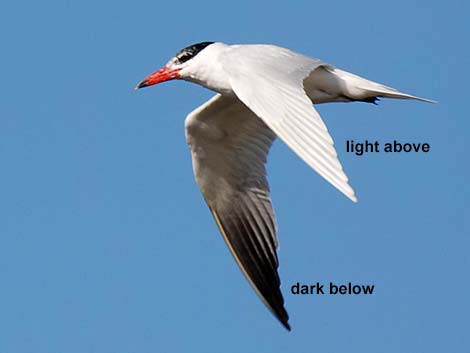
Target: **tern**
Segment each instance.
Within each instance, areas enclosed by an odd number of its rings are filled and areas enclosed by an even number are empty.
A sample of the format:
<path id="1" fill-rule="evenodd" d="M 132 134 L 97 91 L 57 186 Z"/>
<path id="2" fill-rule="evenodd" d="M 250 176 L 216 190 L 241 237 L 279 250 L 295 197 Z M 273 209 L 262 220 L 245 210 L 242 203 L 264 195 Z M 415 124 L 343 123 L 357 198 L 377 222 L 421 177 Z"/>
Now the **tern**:
<path id="1" fill-rule="evenodd" d="M 185 120 L 185 132 L 192 156 L 193 169 L 196 181 L 224 239 L 237 264 L 260 298 L 286 329 L 290 330 L 289 319 L 280 288 L 280 279 L 278 273 L 277 240 L 277 229 L 265 168 L 268 152 L 274 140 L 277 136 L 306 163 L 353 202 L 358 201 L 338 158 L 332 138 L 313 104 L 332 102 L 361 102 L 376 103 L 379 98 L 413 99 L 428 102 L 432 101 L 407 94 L 339 69 L 318 59 L 311 58 L 282 47 L 271 45 L 229 45 L 219 42 L 202 42 L 187 47 L 178 52 L 165 66 L 147 77 L 137 85 L 137 89 L 176 79 L 193 82 L 216 92 L 215 96 L 190 113 Z"/>

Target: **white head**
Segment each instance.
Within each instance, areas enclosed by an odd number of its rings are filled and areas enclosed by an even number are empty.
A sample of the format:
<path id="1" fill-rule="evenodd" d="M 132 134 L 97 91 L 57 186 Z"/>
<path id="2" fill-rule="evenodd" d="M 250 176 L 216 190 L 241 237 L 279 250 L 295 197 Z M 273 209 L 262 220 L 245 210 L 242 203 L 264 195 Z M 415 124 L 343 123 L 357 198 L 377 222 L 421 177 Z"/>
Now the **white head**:
<path id="1" fill-rule="evenodd" d="M 181 50 L 171 59 L 168 62 L 164 67 L 160 69 L 148 76 L 137 85 L 136 88 L 137 89 L 153 85 L 170 80 L 175 79 L 183 78 L 181 72 L 184 69 L 191 65 L 192 59 L 207 47 L 215 42 L 201 42 L 187 47 Z"/>

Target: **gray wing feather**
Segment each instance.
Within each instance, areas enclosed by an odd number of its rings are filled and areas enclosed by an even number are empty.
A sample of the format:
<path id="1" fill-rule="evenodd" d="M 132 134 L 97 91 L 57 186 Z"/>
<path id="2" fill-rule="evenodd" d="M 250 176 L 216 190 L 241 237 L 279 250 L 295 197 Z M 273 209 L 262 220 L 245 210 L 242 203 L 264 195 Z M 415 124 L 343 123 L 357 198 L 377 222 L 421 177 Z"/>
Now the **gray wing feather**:
<path id="1" fill-rule="evenodd" d="M 192 153 L 193 167 L 196 180 L 220 230 L 226 243 L 240 268 L 261 299 L 286 328 L 290 329 L 282 295 L 280 289 L 280 280 L 277 272 L 278 262 L 276 251 L 277 245 L 277 231 L 265 169 L 266 158 L 275 135 L 270 128 L 235 97 L 217 95 L 187 116 L 186 123 L 186 137 Z"/>

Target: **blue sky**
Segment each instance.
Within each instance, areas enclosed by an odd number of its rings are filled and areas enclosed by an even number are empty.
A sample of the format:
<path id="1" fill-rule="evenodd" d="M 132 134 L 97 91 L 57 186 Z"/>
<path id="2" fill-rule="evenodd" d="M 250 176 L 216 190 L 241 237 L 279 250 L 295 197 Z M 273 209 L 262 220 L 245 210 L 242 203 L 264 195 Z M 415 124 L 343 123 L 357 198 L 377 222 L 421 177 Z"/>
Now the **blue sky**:
<path id="1" fill-rule="evenodd" d="M 0 124 L 0 353 L 176 352 L 462 352 L 469 347 L 468 328 L 470 284 L 468 197 L 469 193 L 468 132 L 470 127 L 467 106 L 469 7 L 466 1 L 322 2 L 197 2 L 113 1 L 99 3 L 85 0 L 80 2 L 48 1 L 11 1 L 1 4 L 0 33 L 2 46 Z M 318 107 L 336 143 L 338 153 L 360 201 L 355 205 L 320 178 L 278 140 L 269 156 L 269 178 L 279 227 L 282 288 L 294 331 L 287 333 L 261 303 L 239 271 L 224 244 L 195 183 L 183 128 L 186 114 L 212 96 L 211 92 L 192 84 L 175 82 L 135 92 L 136 83 L 159 67 L 181 48 L 206 39 L 234 43 L 270 43 L 285 46 L 406 92 L 440 101 L 435 105 L 417 102 L 384 100 L 377 106 L 366 104 L 323 105 Z M 430 143 L 431 151 L 425 154 L 370 154 L 359 157 L 344 150 L 347 139 Z M 289 293 L 291 284 L 312 282 L 375 284 L 373 296 L 295 296 Z"/>

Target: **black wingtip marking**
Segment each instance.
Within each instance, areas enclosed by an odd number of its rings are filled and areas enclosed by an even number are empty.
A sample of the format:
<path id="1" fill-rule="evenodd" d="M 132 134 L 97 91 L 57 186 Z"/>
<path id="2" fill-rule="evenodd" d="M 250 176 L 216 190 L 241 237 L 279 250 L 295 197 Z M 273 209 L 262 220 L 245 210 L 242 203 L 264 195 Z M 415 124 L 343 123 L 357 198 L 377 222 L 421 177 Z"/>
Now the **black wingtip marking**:
<path id="1" fill-rule="evenodd" d="M 249 234 L 250 230 L 246 229 L 245 226 L 237 214 L 224 215 L 220 214 L 209 206 L 210 209 L 227 245 L 243 273 L 251 285 L 263 302 L 271 312 L 288 331 L 292 331 L 288 322 L 289 316 L 284 306 L 284 301 L 279 287 L 280 283 L 276 270 L 274 273 L 269 270 L 269 266 L 266 268 L 262 261 L 257 264 L 256 251 L 253 244 L 248 239 L 250 238 Z"/>

